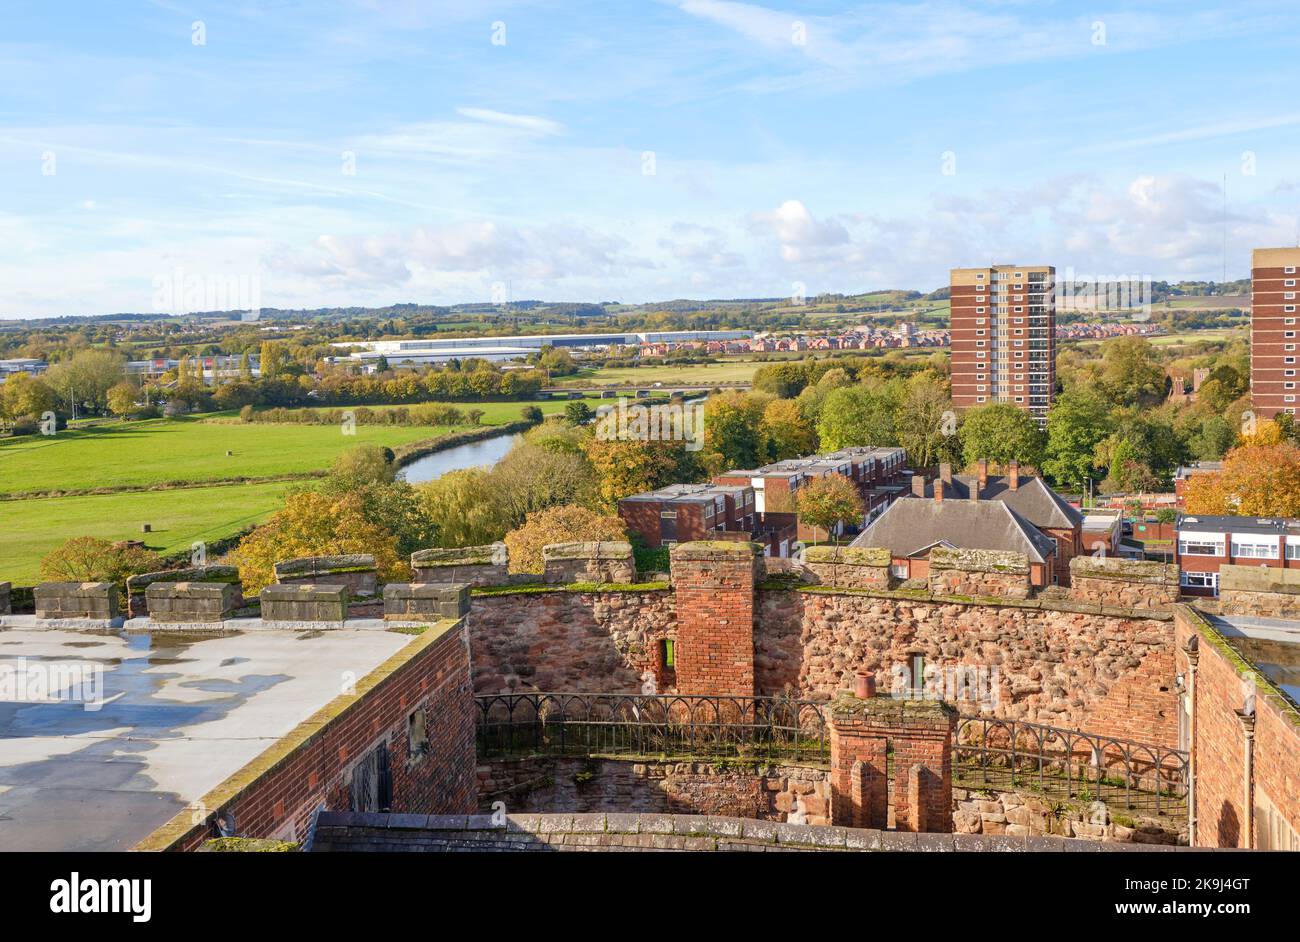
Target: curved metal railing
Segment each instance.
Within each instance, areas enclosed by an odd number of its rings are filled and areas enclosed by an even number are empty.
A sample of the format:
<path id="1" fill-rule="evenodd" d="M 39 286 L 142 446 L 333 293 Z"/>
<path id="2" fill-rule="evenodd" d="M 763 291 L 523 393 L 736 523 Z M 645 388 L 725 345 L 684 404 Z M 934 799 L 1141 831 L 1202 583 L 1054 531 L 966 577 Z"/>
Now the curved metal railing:
<path id="1" fill-rule="evenodd" d="M 521 693 L 476 696 L 478 752 L 483 757 L 537 754 L 604 755 L 650 755 L 701 758 L 747 758 L 820 763 L 828 762 L 827 728 L 819 703 L 780 697 L 748 697 L 566 693 Z"/>
<path id="2" fill-rule="evenodd" d="M 1027 788 L 1083 800 L 1121 802 L 1127 807 L 1162 814 L 1180 813 L 1186 806 L 1189 761 L 1187 752 L 1108 736 L 1007 719 L 983 717 L 959 718 L 953 756 L 955 784 L 1005 788 Z"/>

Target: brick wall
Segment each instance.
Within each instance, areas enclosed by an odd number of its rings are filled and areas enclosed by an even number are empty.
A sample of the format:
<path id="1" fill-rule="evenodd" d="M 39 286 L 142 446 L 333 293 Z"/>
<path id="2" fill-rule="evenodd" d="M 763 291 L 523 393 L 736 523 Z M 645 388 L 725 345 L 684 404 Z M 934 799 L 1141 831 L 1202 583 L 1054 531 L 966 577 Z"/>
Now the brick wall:
<path id="1" fill-rule="evenodd" d="M 833 824 L 845 826 L 879 828 L 891 825 L 902 831 L 923 832 L 952 831 L 952 744 L 957 712 L 941 702 L 874 697 L 863 699 L 844 693 L 829 706 Z M 892 795 L 893 822 L 888 819 Z"/>
<path id="2" fill-rule="evenodd" d="M 678 693 L 705 695 L 725 694 L 751 695 L 755 692 L 754 621 L 754 590 L 758 548 L 752 543 L 685 543 L 673 548 L 671 562 L 677 617 L 677 653 L 676 680 Z"/>
<path id="3" fill-rule="evenodd" d="M 474 704 L 469 685 L 469 655 L 463 620 L 429 627 L 426 632 L 358 683 L 355 692 L 336 699 L 202 799 L 136 846 L 142 850 L 193 850 L 213 835 L 213 823 L 220 814 L 233 814 L 237 836 L 302 840 L 315 809 L 347 810 L 352 769 L 371 750 L 381 745 L 388 749 L 392 783 L 392 811 L 423 814 L 469 813 L 475 806 Z M 424 708 L 429 747 L 421 756 L 410 756 L 408 748 L 408 717 Z"/>
<path id="4" fill-rule="evenodd" d="M 1196 846 L 1241 847 L 1264 846 L 1267 809 L 1271 807 L 1279 820 L 1283 846 L 1300 849 L 1300 737 L 1300 711 L 1230 646 L 1226 639 L 1192 609 L 1180 605 L 1175 611 L 1179 670 L 1189 678 L 1192 660 L 1186 649 L 1189 638 L 1197 636 L 1192 753 L 1195 778 Z M 1246 732 L 1238 712 L 1244 707 L 1250 686 L 1253 682 L 1255 710 L 1250 803 L 1246 797 Z M 1255 818 L 1254 835 L 1248 825 L 1253 807 Z"/>

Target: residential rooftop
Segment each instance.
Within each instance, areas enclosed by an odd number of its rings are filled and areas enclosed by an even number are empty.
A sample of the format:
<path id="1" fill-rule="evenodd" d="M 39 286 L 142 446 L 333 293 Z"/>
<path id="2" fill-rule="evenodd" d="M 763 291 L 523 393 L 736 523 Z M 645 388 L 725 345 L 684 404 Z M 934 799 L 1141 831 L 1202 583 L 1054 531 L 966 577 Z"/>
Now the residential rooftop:
<path id="1" fill-rule="evenodd" d="M 708 503 L 720 495 L 738 496 L 751 489 L 742 485 L 710 484 L 674 484 L 651 491 L 632 495 L 621 500 L 628 501 L 653 502 L 678 501 Z"/>
<path id="2" fill-rule="evenodd" d="M 910 557 L 924 553 L 934 546 L 944 546 L 956 548 L 1006 551 L 1022 553 L 1032 562 L 1043 563 L 1056 553 L 1056 543 L 1002 501 L 946 499 L 942 501 L 914 498 L 895 501 L 884 513 L 851 543 L 856 547 L 886 547 L 897 557 Z"/>

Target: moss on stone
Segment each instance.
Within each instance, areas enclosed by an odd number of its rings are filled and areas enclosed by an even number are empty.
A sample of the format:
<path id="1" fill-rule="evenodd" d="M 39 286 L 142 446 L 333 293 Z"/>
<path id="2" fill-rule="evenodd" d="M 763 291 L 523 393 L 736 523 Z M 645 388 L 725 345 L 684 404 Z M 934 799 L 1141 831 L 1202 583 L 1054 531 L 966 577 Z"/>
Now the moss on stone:
<path id="1" fill-rule="evenodd" d="M 893 559 L 889 549 L 884 547 L 862 547 L 820 545 L 810 547 L 804 550 L 803 558 L 806 563 L 831 563 L 852 566 L 880 568 L 888 567 Z"/>
<path id="2" fill-rule="evenodd" d="M 199 851 L 206 852 L 295 852 L 301 849 L 297 842 L 269 839 L 253 838 L 227 837 L 210 839 L 203 844 Z"/>

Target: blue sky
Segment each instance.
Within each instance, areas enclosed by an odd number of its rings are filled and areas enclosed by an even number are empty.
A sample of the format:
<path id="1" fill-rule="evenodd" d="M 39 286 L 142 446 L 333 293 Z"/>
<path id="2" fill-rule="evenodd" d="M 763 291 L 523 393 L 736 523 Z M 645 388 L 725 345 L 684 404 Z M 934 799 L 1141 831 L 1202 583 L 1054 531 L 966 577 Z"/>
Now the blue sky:
<path id="1" fill-rule="evenodd" d="M 227 2 L 8 0 L 0 54 L 0 235 L 0 317 L 156 310 L 159 279 L 252 277 L 264 308 L 532 298 L 633 301 L 940 287 L 953 265 L 1038 261 L 1089 274 L 1218 279 L 1223 271 L 1223 184 L 1227 178 L 1228 277 L 1244 277 L 1253 246 L 1295 244 L 1300 210 L 1300 9 L 1292 2 L 1053 3 L 1006 0 L 854 4 L 819 2 L 768 5 L 712 0 L 429 2 L 382 0 Z"/>

